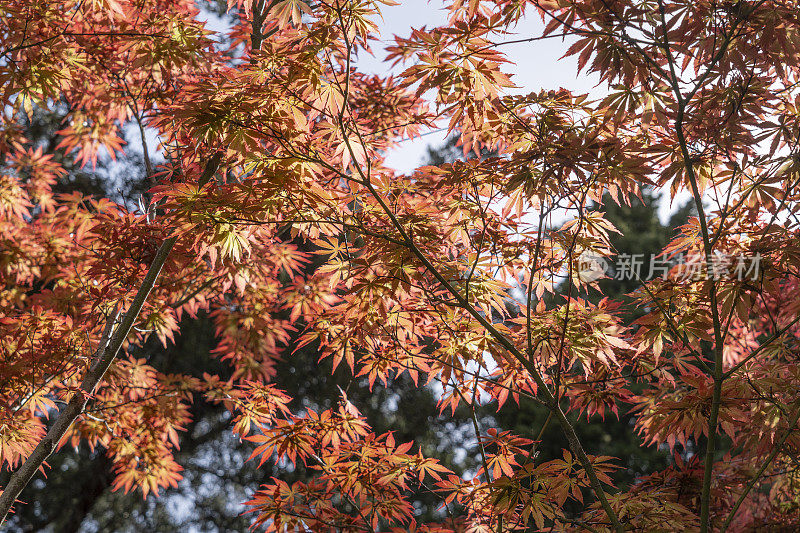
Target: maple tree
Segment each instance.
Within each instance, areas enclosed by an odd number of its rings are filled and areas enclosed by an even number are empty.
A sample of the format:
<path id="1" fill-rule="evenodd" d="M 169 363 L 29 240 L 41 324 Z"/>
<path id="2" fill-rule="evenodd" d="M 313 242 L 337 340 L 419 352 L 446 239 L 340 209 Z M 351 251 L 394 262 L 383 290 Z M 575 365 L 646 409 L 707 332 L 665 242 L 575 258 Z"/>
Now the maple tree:
<path id="1" fill-rule="evenodd" d="M 60 445 L 103 447 L 111 460 L 115 488 L 157 494 L 182 478 L 174 457 L 195 396 L 229 409 L 232 431 L 253 444 L 252 460 L 284 462 L 313 473 L 307 482 L 269 481 L 249 501 L 256 526 L 270 530 L 426 531 L 573 530 L 718 530 L 797 526 L 800 516 L 797 492 L 798 328 L 800 137 L 800 12 L 796 1 L 757 0 L 732 2 L 548 0 L 447 3 L 447 24 L 394 38 L 386 59 L 403 69 L 396 77 L 360 72 L 357 58 L 377 45 L 377 21 L 388 0 L 228 2 L 237 22 L 222 34 L 209 31 L 195 2 L 111 0 L 38 4 L 12 0 L 0 6 L 3 98 L 0 193 L 2 236 L 0 346 L 0 463 L 13 472 L 0 497 L 0 513 L 5 517 L 28 482 Z M 420 385 L 438 383 L 441 410 L 518 403 L 522 397 L 541 403 L 569 442 L 560 459 L 536 460 L 541 431 L 518 435 L 473 423 L 481 467 L 464 477 L 387 432 L 378 435 L 344 391 L 337 407 L 299 410 L 272 376 L 291 336 L 373 385 L 406 376 Z M 579 275 L 583 256 L 613 257 L 612 225 L 603 215 L 603 202 L 628 204 L 648 187 L 691 195 L 697 213 L 663 249 L 664 257 L 693 253 L 705 275 L 685 276 L 685 264 L 638 284 L 630 304 L 584 297 L 598 282 Z M 52 191 L 65 169 L 50 151 L 26 138 L 20 122 L 41 108 L 66 110 L 58 146 L 79 166 L 124 154 L 123 130 L 138 130 L 150 188 L 137 205 Z M 569 36 L 579 69 L 596 73 L 608 89 L 598 100 L 562 89 L 519 95 L 502 43 L 524 17 L 542 19 L 544 32 L 525 41 Z M 631 411 L 643 445 L 674 449 L 674 463 L 623 490 L 612 486 L 615 458 L 587 455 L 569 415 L 616 416 Z M 184 317 L 211 314 L 219 343 L 214 354 L 232 369 L 229 380 L 218 375 L 165 374 L 130 352 L 151 335 L 167 346 Z M 386 166 L 385 153 L 400 141 L 441 125 L 457 133 L 468 159 L 399 173 Z M 412 497 L 417 490 L 438 495 L 444 515 L 437 523 L 417 523 Z M 723 258 L 759 257 L 758 277 L 734 276 Z M 147 131 L 155 132 L 164 164 L 151 163 Z M 567 292 L 552 297 L 566 277 Z"/>

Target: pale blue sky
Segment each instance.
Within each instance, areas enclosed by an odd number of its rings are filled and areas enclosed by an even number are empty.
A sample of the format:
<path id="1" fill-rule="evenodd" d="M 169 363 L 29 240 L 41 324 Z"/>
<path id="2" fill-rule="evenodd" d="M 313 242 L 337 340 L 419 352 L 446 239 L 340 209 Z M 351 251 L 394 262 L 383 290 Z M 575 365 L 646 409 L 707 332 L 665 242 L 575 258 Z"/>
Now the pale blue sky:
<path id="1" fill-rule="evenodd" d="M 594 97 L 602 97 L 608 88 L 604 84 L 600 85 L 597 74 L 577 73 L 577 61 L 575 57 L 561 58 L 572 42 L 557 37 L 531 42 L 505 45 L 501 48 L 513 65 L 507 65 L 507 71 L 513 74 L 512 81 L 519 87 L 510 92 L 527 93 L 545 89 L 565 88 L 577 93 L 587 93 Z M 446 23 L 446 15 L 441 0 L 399 0 L 400 6 L 382 6 L 383 21 L 379 28 L 381 40 L 391 44 L 393 35 L 408 36 L 413 28 L 425 26 L 431 27 Z M 403 142 L 388 154 L 387 165 L 401 172 L 411 172 L 424 162 L 427 146 L 438 146 L 444 142 L 445 132 L 435 131 L 424 136 Z M 534 9 L 529 9 L 527 20 L 522 20 L 515 29 L 515 34 L 506 36 L 505 42 L 541 35 L 544 25 Z M 384 50 L 376 44 L 373 48 L 374 57 L 364 55 L 357 61 L 360 69 L 377 73 L 387 73 L 389 65 L 383 62 Z M 668 219 L 671 213 L 689 198 L 688 193 L 680 193 L 672 203 L 664 202 L 659 206 L 659 215 L 662 220 Z"/>
<path id="2" fill-rule="evenodd" d="M 572 41 L 565 42 L 557 37 L 531 42 L 505 45 L 500 48 L 513 64 L 506 66 L 506 72 L 513 74 L 512 81 L 519 87 L 509 92 L 525 94 L 543 89 L 565 88 L 577 93 L 587 93 L 594 97 L 602 97 L 607 89 L 604 85 L 598 85 L 599 77 L 595 74 L 577 73 L 577 60 L 573 57 L 560 59 Z M 382 6 L 383 21 L 379 23 L 379 35 L 383 43 L 392 44 L 394 35 L 409 37 L 412 28 L 433 27 L 447 22 L 442 0 L 398 0 L 399 6 Z M 445 132 L 434 130 L 420 137 L 403 142 L 387 155 L 387 165 L 402 173 L 410 173 L 424 162 L 428 146 L 439 146 L 445 141 Z M 389 72 L 389 63 L 384 63 L 385 52 L 384 47 L 377 43 L 373 46 L 374 57 L 364 53 L 357 61 L 358 69 L 383 75 Z M 515 33 L 507 36 L 503 41 L 512 41 L 541 35 L 543 23 L 534 9 L 529 9 L 527 20 L 521 21 L 515 29 Z M 662 220 L 666 220 L 671 212 L 688 198 L 688 194 L 680 194 L 671 207 L 668 202 L 660 205 L 659 215 Z M 209 30 L 224 31 L 224 24 L 213 17 L 208 17 Z"/>
<path id="3" fill-rule="evenodd" d="M 543 89 L 556 89 L 562 86 L 575 92 L 601 94 L 601 88 L 595 88 L 598 82 L 597 76 L 577 75 L 577 64 L 574 58 L 559 59 L 570 45 L 558 38 L 533 42 L 509 44 L 500 48 L 515 65 L 509 65 L 507 70 L 514 74 L 512 80 L 519 88 L 511 92 L 526 93 Z M 446 23 L 446 15 L 443 9 L 443 3 L 436 0 L 400 0 L 400 5 L 382 7 L 383 21 L 379 29 L 382 42 L 390 43 L 393 35 L 408 36 L 413 28 L 425 26 L 431 27 Z M 410 172 L 423 162 L 427 146 L 442 144 L 445 132 L 434 132 L 419 138 L 404 142 L 387 157 L 388 165 L 402 172 Z M 508 35 L 505 40 L 510 41 L 540 35 L 543 25 L 532 8 L 527 20 L 521 22 L 516 29 L 516 35 Z M 376 45 L 373 49 L 375 57 L 365 56 L 359 57 L 358 65 L 360 69 L 380 73 L 387 72 L 388 64 L 383 63 L 384 51 Z"/>

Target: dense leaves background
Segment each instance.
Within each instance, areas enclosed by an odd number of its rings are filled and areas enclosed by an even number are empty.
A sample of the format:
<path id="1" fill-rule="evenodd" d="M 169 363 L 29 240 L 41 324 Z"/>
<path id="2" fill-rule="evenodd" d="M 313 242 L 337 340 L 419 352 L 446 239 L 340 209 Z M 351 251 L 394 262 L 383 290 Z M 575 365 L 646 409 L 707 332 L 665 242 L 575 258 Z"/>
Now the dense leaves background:
<path id="1" fill-rule="evenodd" d="M 255 463 L 246 461 L 252 447 L 229 433 L 230 418 L 224 409 L 199 399 L 192 405 L 192 421 L 182 437 L 178 460 L 185 469 L 184 478 L 176 489 L 168 489 L 161 498 L 143 500 L 136 494 L 111 491 L 110 464 L 103 450 L 65 450 L 50 461 L 52 468 L 46 480 L 35 480 L 20 499 L 33 502 L 10 518 L 8 527 L 26 531 L 185 531 L 191 527 L 201 531 L 239 531 L 248 527 L 253 519 L 240 503 L 252 496 L 252 489 L 274 475 L 289 482 L 303 478 L 303 471 L 279 469 L 269 463 L 257 469 Z M 317 362 L 314 345 L 296 350 L 290 345 L 287 357 L 276 365 L 275 379 L 294 397 L 297 405 L 323 410 L 337 403 L 340 388 L 346 390 L 351 401 L 360 406 L 376 432 L 394 430 L 398 440 L 417 442 L 428 456 L 437 457 L 457 472 L 473 471 L 480 461 L 465 408 L 450 416 L 440 415 L 434 390 L 416 387 L 407 379 L 394 381 L 390 390 L 379 384 L 371 391 L 364 378 L 355 378 L 343 367 L 333 373 L 329 361 Z M 669 463 L 669 454 L 655 446 L 643 454 L 641 438 L 630 430 L 634 417 L 624 412 L 622 417 L 592 417 L 591 423 L 576 424 L 589 453 L 627 458 L 624 468 L 614 474 L 615 483 L 623 486 L 633 483 L 640 476 L 661 469 Z M 205 372 L 224 375 L 227 369 L 210 355 L 217 343 L 208 317 L 182 321 L 174 343 L 164 350 L 154 338 L 136 352 L 163 373 L 183 373 L 200 376 Z M 608 204 L 606 217 L 622 232 L 611 241 L 618 254 L 658 254 L 677 227 L 686 221 L 690 203 L 676 212 L 666 226 L 658 220 L 658 196 L 647 192 L 644 202 L 635 201 L 631 207 Z M 489 406 L 478 413 L 483 424 L 523 435 L 540 435 L 539 454 L 543 461 L 559 458 L 567 443 L 556 425 L 547 424 L 548 410 L 523 397 L 519 406 L 509 405 L 498 411 Z M 103 187 L 109 181 L 102 166 L 92 181 L 79 182 L 70 175 L 63 186 L 89 194 L 118 194 L 133 198 L 140 183 L 113 191 Z M 442 164 L 464 158 L 453 137 L 441 147 L 429 148 L 428 164 Z M 602 295 L 619 298 L 636 288 L 636 281 L 611 279 L 600 281 Z M 419 509 L 430 519 L 441 515 L 440 502 L 427 494 L 420 494 Z M 133 159 L 124 163 L 141 173 L 143 166 L 141 160 Z M 32 129 L 31 136 L 45 137 L 41 130 Z M 596 300 L 601 292 L 593 291 L 586 296 Z"/>
<path id="2" fill-rule="evenodd" d="M 800 10 L 797 1 L 696 2 L 691 0 L 446 2 L 447 22 L 385 41 L 376 24 L 389 0 L 279 1 L 107 0 L 43 3 L 9 0 L 0 6 L 0 479 L 0 516 L 12 530 L 205 530 L 455 532 L 517 531 L 794 530 L 800 522 L 797 463 L 800 377 Z M 563 36 L 580 72 L 597 74 L 605 93 L 595 100 L 562 88 L 521 94 L 502 47 Z M 673 261 L 664 276 L 623 280 L 586 277 L 585 257 L 611 259 L 633 254 Z M 423 165 L 404 175 L 389 167 L 386 156 L 399 142 L 444 127 L 453 137 Z M 384 45 L 394 76 L 363 73 L 356 58 Z M 665 225 L 657 216 L 658 203 L 690 196 Z M 525 18 L 541 20 L 540 34 L 507 40 Z"/>

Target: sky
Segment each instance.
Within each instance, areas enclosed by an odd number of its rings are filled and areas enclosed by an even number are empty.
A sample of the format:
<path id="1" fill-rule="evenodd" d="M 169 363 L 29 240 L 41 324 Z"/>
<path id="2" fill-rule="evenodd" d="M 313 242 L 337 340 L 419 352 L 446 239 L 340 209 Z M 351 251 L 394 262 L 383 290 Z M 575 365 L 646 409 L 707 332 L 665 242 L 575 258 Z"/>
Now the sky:
<path id="1" fill-rule="evenodd" d="M 553 90 L 563 87 L 577 94 L 587 94 L 595 98 L 603 98 L 608 88 L 600 83 L 599 76 L 583 72 L 578 76 L 576 57 L 561 58 L 572 42 L 558 37 L 531 42 L 504 44 L 501 49 L 512 63 L 506 66 L 505 71 L 512 75 L 512 81 L 517 87 L 508 91 L 515 94 L 526 94 L 544 89 Z M 413 28 L 434 27 L 447 23 L 442 0 L 397 0 L 398 5 L 381 7 L 382 18 L 379 23 L 377 32 L 383 45 L 377 43 L 372 46 L 373 55 L 362 53 L 356 63 L 358 70 L 383 75 L 390 71 L 390 64 L 385 62 L 385 45 L 392 44 L 394 35 L 408 37 Z M 387 165 L 401 173 L 410 173 L 425 162 L 428 147 L 438 147 L 444 143 L 447 131 L 433 130 L 413 139 L 403 141 L 387 155 Z M 541 35 L 544 25 L 532 8 L 525 19 L 515 29 L 515 33 L 506 36 L 504 41 L 512 41 Z M 663 223 L 668 220 L 671 214 L 689 198 L 687 194 L 681 194 L 671 203 L 663 201 L 659 207 L 659 216 Z M 215 31 L 225 31 L 224 22 L 206 13 L 208 29 Z M 155 139 L 150 140 L 152 147 L 156 145 Z M 397 67 L 394 71 L 399 73 L 403 67 Z"/>
<path id="2" fill-rule="evenodd" d="M 607 89 L 601 85 L 598 74 L 578 73 L 576 57 L 561 58 L 573 41 L 565 41 L 560 38 L 552 38 L 532 42 L 503 45 L 501 49 L 513 64 L 507 66 L 505 70 L 513 75 L 512 80 L 518 87 L 508 92 L 519 94 L 563 88 L 579 94 L 588 94 L 592 97 L 603 98 Z M 379 26 L 379 33 L 382 43 L 391 44 L 394 35 L 409 37 L 412 28 L 439 26 L 447 21 L 442 2 L 435 0 L 398 0 L 399 6 L 382 6 L 383 21 Z M 428 146 L 438 147 L 445 142 L 446 131 L 438 130 L 403 142 L 387 155 L 387 165 L 403 173 L 409 173 L 425 162 Z M 505 41 L 512 41 L 541 35 L 544 25 L 534 11 L 530 9 L 527 20 L 519 22 L 514 34 L 506 36 Z M 358 58 L 357 66 L 360 70 L 386 75 L 390 64 L 382 62 L 386 52 L 380 46 L 374 45 L 372 56 L 365 54 Z M 659 218 L 664 221 L 689 198 L 688 193 L 678 196 L 672 203 L 664 202 L 659 206 Z"/>
<path id="3" fill-rule="evenodd" d="M 502 50 L 514 64 L 506 67 L 513 75 L 512 80 L 518 87 L 512 93 L 527 93 L 545 89 L 566 88 L 574 92 L 602 95 L 602 88 L 595 87 L 600 79 L 595 75 L 577 75 L 577 62 L 572 58 L 559 59 L 570 45 L 558 38 L 527 43 L 516 43 L 502 46 Z M 444 24 L 446 20 L 443 4 L 435 0 L 400 0 L 399 6 L 382 6 L 383 22 L 378 28 L 382 41 L 387 44 L 391 44 L 393 35 L 408 37 L 412 28 L 431 27 Z M 427 135 L 403 143 L 389 154 L 387 161 L 389 166 L 401 172 L 410 172 L 424 162 L 427 145 L 438 146 L 444 142 L 446 132 L 433 132 Z M 385 53 L 377 46 L 373 46 L 374 58 L 364 54 L 357 62 L 360 69 L 380 74 L 387 73 L 388 64 L 382 62 Z M 539 35 L 543 28 L 542 20 L 533 18 L 531 9 L 528 20 L 520 22 L 516 30 L 516 35 L 508 35 L 505 40 L 510 41 Z"/>

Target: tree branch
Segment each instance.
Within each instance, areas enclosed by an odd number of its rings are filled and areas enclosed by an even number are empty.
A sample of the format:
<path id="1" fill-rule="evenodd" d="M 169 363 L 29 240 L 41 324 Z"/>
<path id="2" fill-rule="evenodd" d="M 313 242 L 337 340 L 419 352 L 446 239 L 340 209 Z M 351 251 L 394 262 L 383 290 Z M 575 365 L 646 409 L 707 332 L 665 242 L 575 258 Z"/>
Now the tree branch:
<path id="1" fill-rule="evenodd" d="M 788 438 L 794 431 L 800 417 L 800 410 L 795 405 L 796 411 L 792 417 L 787 430 L 776 444 L 773 450 L 763 463 L 761 467 L 748 483 L 735 503 L 720 529 L 721 533 L 725 532 L 733 520 L 739 508 L 749 493 L 780 451 Z"/>
<path id="2" fill-rule="evenodd" d="M 354 166 L 370 194 L 377 202 L 401 237 L 403 244 L 423 265 L 436 279 L 439 284 L 453 295 L 458 304 L 477 320 L 495 339 L 503 347 L 524 366 L 536 383 L 538 390 L 542 392 L 545 404 L 555 415 L 569 443 L 570 447 L 586 473 L 593 491 L 609 519 L 614 530 L 622 533 L 624 529 L 606 496 L 601 483 L 574 429 L 534 364 L 504 335 L 471 304 L 463 296 L 435 267 L 413 241 L 411 237 L 374 187 L 359 165 Z M 354 162 L 356 159 L 348 138 L 344 133 L 344 141 Z"/>
<path id="3" fill-rule="evenodd" d="M 0 524 L 4 521 L 17 497 L 50 455 L 76 419 L 83 411 L 90 397 L 112 363 L 134 324 L 158 277 L 163 266 L 178 237 L 171 237 L 163 241 L 129 308 L 118 327 L 114 330 L 109 341 L 109 335 L 104 335 L 95 354 L 93 363 L 82 381 L 79 389 L 73 396 L 64 410 L 59 413 L 52 427 L 19 469 L 13 473 L 9 482 L 0 496 Z M 113 315 L 109 320 L 110 326 L 117 318 Z M 111 327 L 107 326 L 106 332 L 110 332 Z"/>

